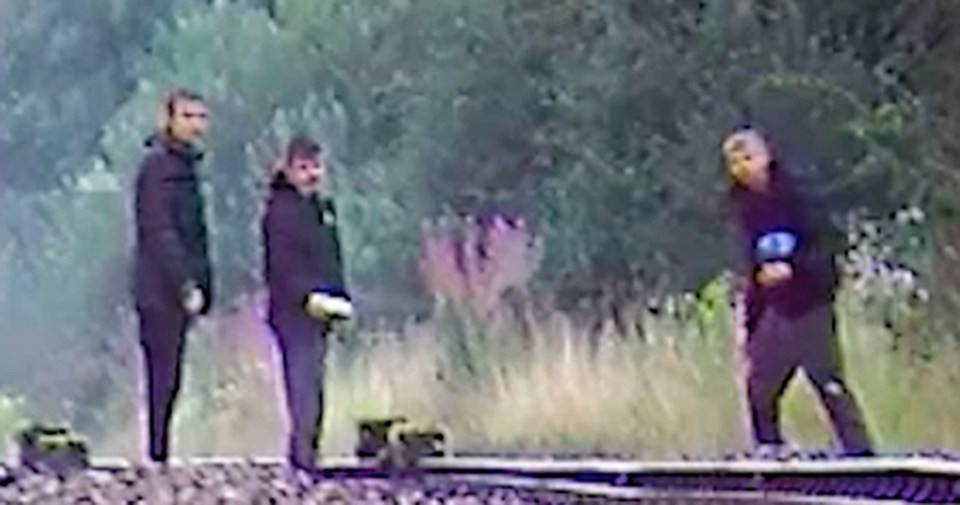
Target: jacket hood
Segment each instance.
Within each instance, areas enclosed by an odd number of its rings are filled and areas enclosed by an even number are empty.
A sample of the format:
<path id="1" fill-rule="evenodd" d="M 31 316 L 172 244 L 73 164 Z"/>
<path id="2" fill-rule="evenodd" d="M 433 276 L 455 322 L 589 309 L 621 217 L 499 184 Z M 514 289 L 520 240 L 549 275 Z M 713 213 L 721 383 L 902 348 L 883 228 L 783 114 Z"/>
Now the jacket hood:
<path id="1" fill-rule="evenodd" d="M 279 192 L 290 192 L 300 197 L 311 199 L 315 199 L 320 202 L 325 202 L 331 198 L 323 192 L 315 192 L 307 194 L 302 194 L 294 184 L 290 182 L 282 171 L 279 171 L 271 178 L 269 186 L 271 190 Z"/>
<path id="2" fill-rule="evenodd" d="M 272 178 L 270 182 L 270 188 L 276 190 L 285 190 L 296 191 L 296 188 L 289 181 L 285 175 L 282 171 L 278 171 Z"/>
<path id="3" fill-rule="evenodd" d="M 144 142 L 144 145 L 149 148 L 161 147 L 180 156 L 193 161 L 200 161 L 204 157 L 204 153 L 195 147 L 174 139 L 165 133 L 161 132 L 156 132 L 147 137 Z"/>

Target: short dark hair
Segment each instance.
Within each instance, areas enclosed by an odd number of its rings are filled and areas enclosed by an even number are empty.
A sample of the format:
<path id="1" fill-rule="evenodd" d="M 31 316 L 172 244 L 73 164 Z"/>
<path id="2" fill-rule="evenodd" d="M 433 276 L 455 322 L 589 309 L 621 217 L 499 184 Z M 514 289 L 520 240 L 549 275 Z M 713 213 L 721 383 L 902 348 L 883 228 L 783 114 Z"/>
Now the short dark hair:
<path id="1" fill-rule="evenodd" d="M 317 142 L 305 135 L 295 135 L 288 143 L 285 150 L 284 159 L 288 167 L 294 160 L 303 159 L 310 159 L 315 157 L 323 152 L 322 146 Z"/>
<path id="2" fill-rule="evenodd" d="M 203 96 L 199 93 L 195 91 L 180 87 L 169 90 L 164 97 L 164 108 L 169 116 L 173 116 L 176 104 L 184 101 L 203 102 L 205 101 Z"/>

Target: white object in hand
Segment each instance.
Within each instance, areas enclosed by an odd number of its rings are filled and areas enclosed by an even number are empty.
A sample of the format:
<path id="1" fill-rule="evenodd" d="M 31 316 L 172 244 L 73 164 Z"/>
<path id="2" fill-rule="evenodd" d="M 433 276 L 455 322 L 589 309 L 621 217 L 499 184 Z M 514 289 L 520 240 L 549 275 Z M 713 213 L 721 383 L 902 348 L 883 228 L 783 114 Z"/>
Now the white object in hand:
<path id="1" fill-rule="evenodd" d="M 198 314 L 202 309 L 205 302 L 203 292 L 198 288 L 194 287 L 189 290 L 183 301 L 183 308 L 189 313 L 193 315 Z"/>
<path id="2" fill-rule="evenodd" d="M 353 308 L 351 302 L 343 298 L 330 296 L 324 293 L 311 293 L 308 298 L 307 303 L 307 310 L 310 315 L 317 318 L 328 318 L 333 317 L 347 319 L 353 317 Z"/>

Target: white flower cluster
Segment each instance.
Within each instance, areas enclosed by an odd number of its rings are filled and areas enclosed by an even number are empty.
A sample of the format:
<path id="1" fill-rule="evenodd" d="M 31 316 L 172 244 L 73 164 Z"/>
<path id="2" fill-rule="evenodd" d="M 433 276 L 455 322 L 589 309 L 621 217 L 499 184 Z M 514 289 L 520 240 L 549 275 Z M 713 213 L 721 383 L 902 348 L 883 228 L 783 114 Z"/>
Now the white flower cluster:
<path id="1" fill-rule="evenodd" d="M 907 296 L 922 302 L 929 301 L 929 293 L 923 286 L 918 274 L 898 261 L 897 255 L 887 229 L 878 222 L 866 221 L 850 227 L 847 238 L 854 246 L 846 255 L 844 267 L 849 277 L 853 279 L 852 286 L 857 292 L 872 296 Z M 898 227 L 907 227 L 922 223 L 925 219 L 925 213 L 919 207 L 913 206 L 896 212 L 889 223 Z M 919 237 L 907 236 L 906 245 L 910 248 L 915 248 L 920 245 Z"/>

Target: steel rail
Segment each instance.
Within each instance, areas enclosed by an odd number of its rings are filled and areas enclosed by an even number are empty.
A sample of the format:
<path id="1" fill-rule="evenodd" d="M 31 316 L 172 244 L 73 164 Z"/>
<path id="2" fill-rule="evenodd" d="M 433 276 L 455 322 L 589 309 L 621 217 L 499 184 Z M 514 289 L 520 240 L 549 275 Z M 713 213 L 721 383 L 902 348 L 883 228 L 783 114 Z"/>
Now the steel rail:
<path id="1" fill-rule="evenodd" d="M 849 458 L 830 460 L 767 461 L 763 460 L 697 461 L 630 461 L 595 459 L 562 460 L 558 459 L 457 457 L 422 459 L 415 467 L 389 470 L 371 461 L 348 458 L 325 459 L 320 476 L 346 478 L 441 477 L 486 483 L 509 482 L 529 488 L 578 489 L 588 494 L 637 499 L 683 497 L 691 501 L 717 499 L 746 503 L 756 500 L 769 503 L 892 503 L 905 503 L 960 503 L 960 462 L 921 457 Z M 243 463 L 259 466 L 284 465 L 280 458 L 190 458 L 170 460 L 171 468 L 202 465 L 232 465 Z M 119 459 L 97 458 L 91 463 L 95 469 L 111 471 L 134 467 L 129 462 Z"/>

